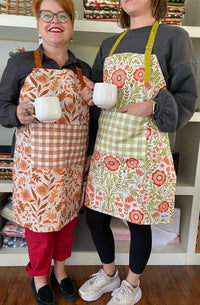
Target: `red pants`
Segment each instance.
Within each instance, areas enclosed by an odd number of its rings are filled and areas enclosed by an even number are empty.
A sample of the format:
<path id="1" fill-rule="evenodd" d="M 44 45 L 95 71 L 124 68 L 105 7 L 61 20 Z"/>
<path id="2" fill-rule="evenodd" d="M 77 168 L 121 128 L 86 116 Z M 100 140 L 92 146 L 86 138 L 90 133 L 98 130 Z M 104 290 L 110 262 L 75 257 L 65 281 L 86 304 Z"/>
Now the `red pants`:
<path id="1" fill-rule="evenodd" d="M 63 261 L 71 256 L 71 251 L 74 240 L 74 234 L 73 232 L 77 222 L 78 218 L 78 216 L 59 231 L 55 232 L 50 232 L 44 233 L 38 232 L 34 232 L 26 228 L 25 229 L 25 233 L 26 241 L 28 246 L 29 258 L 30 260 L 26 268 L 27 272 L 28 272 L 29 276 L 36 276 L 47 275 L 51 266 L 52 259 L 60 261 Z"/>

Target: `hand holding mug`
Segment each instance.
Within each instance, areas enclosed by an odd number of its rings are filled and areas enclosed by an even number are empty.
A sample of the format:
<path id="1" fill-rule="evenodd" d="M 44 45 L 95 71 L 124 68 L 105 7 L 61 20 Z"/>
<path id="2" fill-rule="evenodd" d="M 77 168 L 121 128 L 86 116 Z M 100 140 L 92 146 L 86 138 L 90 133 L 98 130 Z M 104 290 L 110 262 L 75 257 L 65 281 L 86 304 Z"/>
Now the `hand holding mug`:
<path id="1" fill-rule="evenodd" d="M 17 117 L 21 124 L 25 124 L 24 125 L 32 123 L 32 122 L 34 119 L 34 117 L 32 116 L 34 113 L 34 109 L 30 102 L 30 99 L 26 98 L 22 100 L 17 107 L 16 113 Z"/>

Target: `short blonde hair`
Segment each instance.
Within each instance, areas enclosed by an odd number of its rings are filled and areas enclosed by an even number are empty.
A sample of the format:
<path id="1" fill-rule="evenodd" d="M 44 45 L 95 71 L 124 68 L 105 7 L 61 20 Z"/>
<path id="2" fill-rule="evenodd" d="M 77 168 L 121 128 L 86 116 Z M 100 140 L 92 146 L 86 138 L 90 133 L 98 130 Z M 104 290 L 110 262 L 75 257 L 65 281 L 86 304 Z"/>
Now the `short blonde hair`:
<path id="1" fill-rule="evenodd" d="M 72 0 L 54 0 L 57 1 L 62 6 L 64 10 L 69 12 L 71 13 L 72 23 L 73 24 L 74 24 L 75 16 L 75 9 L 74 4 Z M 40 9 L 41 4 L 43 0 L 32 0 L 32 10 L 34 15 L 37 20 L 38 18 L 38 13 Z"/>

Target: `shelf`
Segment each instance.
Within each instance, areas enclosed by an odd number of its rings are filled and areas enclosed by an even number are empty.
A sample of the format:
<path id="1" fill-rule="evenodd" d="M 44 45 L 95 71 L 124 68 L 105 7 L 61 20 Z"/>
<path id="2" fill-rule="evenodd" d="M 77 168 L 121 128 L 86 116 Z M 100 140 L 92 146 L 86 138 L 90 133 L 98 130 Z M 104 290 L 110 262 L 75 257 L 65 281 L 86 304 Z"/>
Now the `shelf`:
<path id="1" fill-rule="evenodd" d="M 87 226 L 85 219 L 84 214 L 80 214 L 78 222 L 74 232 L 75 236 L 75 239 L 72 251 L 72 257 L 66 260 L 66 264 L 77 265 L 96 265 L 101 264 L 100 260 L 92 240 L 91 235 Z M 172 244 L 168 245 L 158 252 L 153 251 L 150 258 L 149 264 L 157 265 L 162 264 L 162 265 L 171 264 L 172 260 L 174 264 L 185 264 L 186 254 L 181 244 Z M 27 248 L 0 248 L 0 266 L 25 266 L 28 262 L 28 255 Z M 115 241 L 116 255 L 116 264 L 120 265 L 125 263 L 124 262 L 128 262 L 129 250 L 130 243 L 125 241 Z M 181 259 L 179 258 L 181 253 Z"/>
<path id="2" fill-rule="evenodd" d="M 35 17 L 28 16 L 6 15 L 0 15 L 0 39 L 5 40 L 33 41 L 38 41 L 38 37 L 37 24 Z M 74 27 L 74 41 L 78 41 L 78 44 L 89 45 L 98 45 L 104 39 L 116 33 L 119 33 L 123 31 L 118 25 L 117 22 L 97 21 L 80 20 L 76 20 Z M 200 27 L 190 26 L 182 26 L 189 34 L 193 38 L 200 38 Z"/>
<path id="3" fill-rule="evenodd" d="M 13 186 L 12 181 L 7 182 L 9 181 L 1 181 L 0 184 L 0 192 L 12 192 L 12 190 Z"/>

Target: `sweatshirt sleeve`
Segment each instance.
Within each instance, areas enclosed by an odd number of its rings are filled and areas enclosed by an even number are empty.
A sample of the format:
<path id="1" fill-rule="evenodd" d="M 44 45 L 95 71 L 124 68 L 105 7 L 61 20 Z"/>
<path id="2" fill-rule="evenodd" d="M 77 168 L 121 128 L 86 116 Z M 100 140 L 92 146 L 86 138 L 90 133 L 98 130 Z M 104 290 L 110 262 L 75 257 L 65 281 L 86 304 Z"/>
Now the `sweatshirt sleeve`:
<path id="1" fill-rule="evenodd" d="M 18 101 L 20 92 L 20 82 L 18 76 L 18 66 L 16 62 L 12 57 L 8 61 L 7 65 L 3 73 L 0 85 L 0 124 L 5 127 L 11 128 L 20 126 L 21 124 L 17 118 L 16 114 L 16 110 L 18 105 Z"/>
<path id="2" fill-rule="evenodd" d="M 167 89 L 161 90 L 154 99 L 156 103 L 155 109 L 153 117 L 159 129 L 164 132 L 175 132 L 186 124 L 190 119 L 195 111 L 195 107 L 198 94 L 197 91 L 197 62 L 193 54 L 192 42 L 187 32 L 179 28 L 177 34 L 173 39 L 169 39 L 168 44 L 169 49 L 168 53 L 167 62 L 168 77 L 167 84 Z"/>

